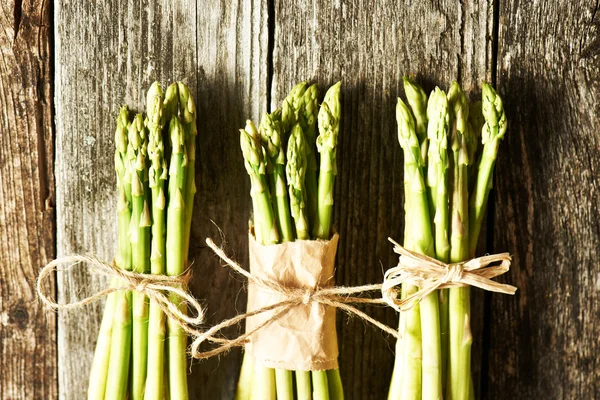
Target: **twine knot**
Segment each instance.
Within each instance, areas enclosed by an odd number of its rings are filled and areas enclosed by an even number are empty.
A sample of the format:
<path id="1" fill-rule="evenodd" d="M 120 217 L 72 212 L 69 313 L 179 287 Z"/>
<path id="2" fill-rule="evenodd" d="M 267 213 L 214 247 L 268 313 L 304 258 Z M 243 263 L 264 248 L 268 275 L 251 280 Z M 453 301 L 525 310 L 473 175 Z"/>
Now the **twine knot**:
<path id="1" fill-rule="evenodd" d="M 510 270 L 511 258 L 508 253 L 503 253 L 485 256 L 458 263 L 447 264 L 430 257 L 408 250 L 390 238 L 388 239 L 395 245 L 394 250 L 400 257 L 398 265 L 386 271 L 382 288 L 382 295 L 388 305 L 399 311 L 405 311 L 412 308 L 428 295 L 438 289 L 468 286 L 478 287 L 484 290 L 506 294 L 515 294 L 517 288 L 511 285 L 503 284 L 490 280 Z M 403 299 L 399 299 L 398 286 L 404 282 L 421 288 L 417 292 Z M 501 265 L 490 265 L 499 261 Z"/>
<path id="2" fill-rule="evenodd" d="M 177 276 L 156 275 L 144 274 L 122 270 L 114 264 L 105 263 L 92 256 L 72 255 L 53 260 L 41 269 L 37 282 L 37 294 L 47 306 L 57 310 L 64 310 L 78 308 L 96 301 L 114 292 L 122 290 L 132 290 L 144 294 L 152 301 L 156 303 L 169 319 L 190 335 L 197 336 L 198 332 L 195 327 L 203 323 L 204 313 L 200 304 L 188 291 L 184 290 L 190 278 L 190 272 Z M 83 267 L 107 277 L 114 278 L 114 284 L 81 300 L 68 303 L 60 304 L 47 293 L 49 286 L 44 283 L 55 272 L 66 272 L 77 266 Z M 193 312 L 191 317 L 184 311 L 180 310 L 178 304 L 169 298 L 168 294 L 173 294 L 177 296 L 177 301 L 187 305 Z M 64 264 L 68 264 L 67 268 L 58 268 Z"/>
<path id="3" fill-rule="evenodd" d="M 306 305 L 310 303 L 312 299 L 314 292 L 312 289 L 307 289 L 304 291 L 304 295 L 302 297 L 302 304 Z"/>

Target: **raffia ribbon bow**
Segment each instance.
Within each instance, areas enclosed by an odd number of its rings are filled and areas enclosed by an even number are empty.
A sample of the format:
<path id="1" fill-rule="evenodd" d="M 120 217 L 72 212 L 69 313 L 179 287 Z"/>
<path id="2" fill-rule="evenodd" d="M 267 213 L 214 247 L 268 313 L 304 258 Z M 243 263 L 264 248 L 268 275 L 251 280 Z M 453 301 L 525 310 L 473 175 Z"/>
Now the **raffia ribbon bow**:
<path id="1" fill-rule="evenodd" d="M 491 279 L 505 273 L 510 269 L 511 257 L 509 253 L 502 253 L 475 258 L 464 262 L 447 264 L 430 257 L 408 250 L 390 238 L 387 239 L 395 245 L 394 251 L 401 256 L 398 265 L 386 271 L 382 288 L 382 296 L 389 305 L 398 311 L 405 311 L 412 308 L 428 295 L 437 289 L 456 287 L 471 286 L 494 292 L 514 295 L 517 288 L 511 285 L 496 282 Z M 398 297 L 398 286 L 402 283 L 406 283 L 420 287 L 419 291 L 403 299 Z M 490 265 L 499 261 L 500 265 Z"/>
<path id="2" fill-rule="evenodd" d="M 270 291 L 281 295 L 285 299 L 228 319 L 200 334 L 195 338 L 191 346 L 191 353 L 194 358 L 203 359 L 220 354 L 238 346 L 244 346 L 253 334 L 266 326 L 299 305 L 315 302 L 342 310 L 351 315 L 359 317 L 398 339 L 401 337 L 398 331 L 372 318 L 351 304 L 386 304 L 386 300 L 379 298 L 372 298 L 358 297 L 358 295 L 371 291 L 378 291 L 382 289 L 382 285 L 378 284 L 350 287 L 327 287 L 305 288 L 286 287 L 278 282 L 263 279 L 242 268 L 239 264 L 226 255 L 224 251 L 209 238 L 205 242 L 225 264 L 244 277 L 251 283 L 258 286 L 263 290 Z M 224 338 L 218 336 L 220 331 L 226 328 L 240 323 L 250 317 L 265 313 L 273 310 L 273 316 L 251 330 L 231 339 Z M 220 344 L 216 348 L 203 352 L 199 352 L 200 345 L 206 341 Z"/>
<path id="3" fill-rule="evenodd" d="M 37 289 L 38 295 L 45 304 L 53 309 L 62 310 L 78 308 L 96 301 L 114 292 L 122 290 L 131 290 L 145 294 L 149 299 L 154 300 L 165 314 L 188 334 L 196 336 L 198 332 L 195 327 L 202 323 L 204 319 L 204 313 L 200 304 L 189 292 L 184 289 L 190 278 L 190 273 L 178 276 L 143 274 L 123 270 L 112 264 L 105 263 L 92 256 L 76 255 L 70 255 L 53 260 L 41 269 L 37 282 Z M 78 301 L 67 303 L 59 303 L 46 293 L 48 286 L 44 283 L 56 271 L 67 271 L 77 266 L 89 269 L 98 274 L 116 279 L 116 284 L 104 289 Z M 190 316 L 180 310 L 177 304 L 169 298 L 168 293 L 178 295 L 180 300 L 193 310 L 194 315 Z M 59 267 L 65 264 L 69 265 L 64 268 Z"/>

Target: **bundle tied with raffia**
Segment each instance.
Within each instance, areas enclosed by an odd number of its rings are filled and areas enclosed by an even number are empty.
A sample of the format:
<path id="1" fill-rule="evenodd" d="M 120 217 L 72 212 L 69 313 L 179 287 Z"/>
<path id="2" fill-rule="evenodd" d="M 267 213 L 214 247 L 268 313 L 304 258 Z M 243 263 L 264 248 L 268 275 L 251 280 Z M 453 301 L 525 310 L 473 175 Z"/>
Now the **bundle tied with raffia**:
<path id="1" fill-rule="evenodd" d="M 514 295 L 518 288 L 490 280 L 505 273 L 510 269 L 511 259 L 509 253 L 501 253 L 475 258 L 464 262 L 447 264 L 432 258 L 407 249 L 390 238 L 389 239 L 394 245 L 394 251 L 400 256 L 398 265 L 386 271 L 382 288 L 382 296 L 389 305 L 398 311 L 407 311 L 435 290 L 454 287 L 470 286 L 493 292 Z M 402 300 L 399 295 L 399 286 L 403 283 L 418 286 L 420 290 Z M 499 262 L 499 265 L 492 265 Z"/>
<path id="2" fill-rule="evenodd" d="M 334 286 L 333 278 L 338 238 L 337 234 L 330 240 L 299 240 L 273 245 L 263 246 L 256 242 L 253 235 L 249 235 L 249 250 L 250 272 L 244 269 L 224 253 L 211 239 L 207 239 L 208 246 L 231 268 L 248 279 L 248 303 L 247 312 L 222 322 L 198 337 L 192 345 L 192 355 L 197 358 L 206 358 L 219 354 L 236 346 L 244 346 L 256 362 L 268 367 L 292 370 L 325 370 L 337 368 L 338 349 L 335 318 L 335 310 L 340 309 L 350 315 L 356 316 L 395 337 L 399 338 L 397 330 L 377 321 L 354 306 L 358 304 L 386 304 L 382 298 L 359 297 L 363 293 L 382 290 L 381 284 L 347 287 Z M 246 319 L 246 332 L 233 339 L 218 337 L 220 330 L 239 323 Z M 199 345 L 205 341 L 220 343 L 219 347 L 203 352 L 199 352 Z"/>

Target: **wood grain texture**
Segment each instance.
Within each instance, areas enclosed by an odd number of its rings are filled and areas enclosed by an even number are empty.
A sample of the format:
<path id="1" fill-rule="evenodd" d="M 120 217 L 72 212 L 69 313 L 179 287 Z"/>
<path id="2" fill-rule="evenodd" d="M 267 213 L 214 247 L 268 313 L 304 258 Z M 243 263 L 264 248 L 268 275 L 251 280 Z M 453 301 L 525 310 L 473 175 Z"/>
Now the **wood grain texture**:
<path id="1" fill-rule="evenodd" d="M 496 177 L 495 250 L 511 251 L 515 264 L 505 280 L 519 287 L 516 297 L 492 296 L 491 309 L 492 327 L 489 348 L 489 385 L 485 394 L 490 399 L 541 398 L 564 399 L 590 399 L 600 397 L 599 339 L 600 335 L 600 223 L 598 218 L 600 209 L 600 136 L 598 132 L 600 97 L 600 16 L 597 2 L 580 0 L 569 2 L 537 2 L 508 1 L 501 4 L 498 67 L 498 90 L 503 94 L 510 125 L 499 158 Z"/>
<path id="2" fill-rule="evenodd" d="M 213 325 L 244 310 L 246 306 L 246 292 L 242 290 L 243 282 L 227 268 L 223 268 L 211 250 L 205 246 L 205 238 L 210 237 L 218 244 L 222 244 L 228 253 L 244 265 L 248 257 L 248 226 L 250 203 L 250 182 L 244 167 L 239 142 L 239 129 L 244 127 L 246 118 L 257 119 L 266 106 L 267 68 L 267 0 L 243 0 L 231 2 L 199 2 L 197 19 L 198 83 L 198 139 L 197 176 L 198 191 L 195 199 L 190 256 L 194 259 L 194 278 L 192 289 L 197 298 L 205 300 L 207 311 L 207 324 Z M 223 356 L 194 363 L 190 380 L 190 399 L 233 399 L 241 362 L 241 351 L 235 350 Z M 233 329 L 225 333 L 236 334 L 239 330 Z"/>
<path id="3" fill-rule="evenodd" d="M 337 263 L 336 283 L 344 285 L 356 285 L 382 281 L 383 270 L 397 263 L 387 236 L 401 240 L 404 227 L 402 153 L 397 141 L 395 114 L 396 97 L 403 95 L 402 75 L 415 74 L 428 93 L 436 84 L 446 89 L 457 78 L 466 92 L 479 92 L 479 81 L 491 77 L 492 2 L 463 1 L 419 2 L 383 2 L 356 0 L 351 1 L 277 1 L 275 8 L 274 76 L 272 89 L 273 107 L 277 106 L 294 84 L 304 79 L 319 83 L 322 95 L 329 85 L 342 79 L 342 127 L 339 140 L 337 184 L 335 190 L 334 223 L 340 235 Z M 392 369 L 394 341 L 358 320 L 338 315 L 338 332 L 340 343 L 340 367 L 347 399 L 380 399 L 386 396 Z M 368 310 L 372 315 L 392 326 L 397 326 L 397 314 L 389 309 L 380 308 Z M 480 338 L 482 319 L 474 322 L 474 337 Z M 474 372 L 478 376 L 480 355 L 474 354 Z M 482 304 L 483 296 L 474 297 L 474 305 Z M 474 315 L 481 315 L 481 311 L 474 310 Z"/>
<path id="4" fill-rule="evenodd" d="M 56 142 L 57 220 L 57 248 L 59 256 L 74 253 L 94 254 L 101 259 L 111 261 L 114 255 L 116 239 L 116 179 L 114 171 L 114 140 L 115 120 L 120 106 L 127 103 L 134 111 L 142 111 L 145 104 L 145 91 L 155 79 L 168 86 L 174 79 L 185 81 L 195 93 L 197 82 L 196 59 L 196 6 L 195 2 L 108 1 L 99 3 L 87 2 L 55 2 L 56 43 Z M 61 399 L 86 399 L 88 376 L 103 308 L 101 302 L 84 309 L 59 313 L 59 395 Z M 88 295 L 107 284 L 106 280 L 80 272 L 58 274 L 58 292 L 60 301 L 72 300 Z"/>
<path id="5" fill-rule="evenodd" d="M 47 1 L 13 1 L 9 0 L 0 7 L 0 246 L 0 399 L 53 399 L 56 395 L 56 315 L 43 307 L 36 294 L 36 277 L 40 268 L 54 257 L 54 208 L 53 143 L 51 83 L 50 9 Z M 54 282 L 45 287 L 51 294 L 54 290 Z"/>

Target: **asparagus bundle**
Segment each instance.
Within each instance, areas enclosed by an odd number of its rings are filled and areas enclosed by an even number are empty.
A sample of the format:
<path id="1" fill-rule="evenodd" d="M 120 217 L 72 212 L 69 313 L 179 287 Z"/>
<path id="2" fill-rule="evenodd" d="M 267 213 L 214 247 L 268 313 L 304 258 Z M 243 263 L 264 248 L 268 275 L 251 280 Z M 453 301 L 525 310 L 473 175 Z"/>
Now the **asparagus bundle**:
<path id="1" fill-rule="evenodd" d="M 253 210 L 253 230 L 257 243 L 268 245 L 298 240 L 322 239 L 328 241 L 331 237 L 334 183 L 336 172 L 336 153 L 341 111 L 340 98 L 340 82 L 328 89 L 320 108 L 317 103 L 318 94 L 316 84 L 310 86 L 304 82 L 295 86 L 283 102 L 281 107 L 270 114 L 265 113 L 258 128 L 249 119 L 240 133 L 240 142 L 246 169 L 251 181 L 251 194 Z M 344 399 L 339 370 L 315 371 L 294 371 L 267 368 L 257 363 L 245 352 L 237 390 L 236 400 L 300 399 Z"/>
<path id="2" fill-rule="evenodd" d="M 482 83 L 482 101 L 469 104 L 458 83 L 453 82 L 447 94 L 436 87 L 428 98 L 420 86 L 404 77 L 404 85 L 409 107 L 400 98 L 397 105 L 398 137 L 404 153 L 405 205 L 405 247 L 446 263 L 462 262 L 474 257 L 489 193 L 492 186 L 493 170 L 499 144 L 505 135 L 507 124 L 501 99 L 490 85 Z M 399 328 L 402 338 L 396 345 L 396 359 L 388 399 L 437 399 L 466 400 L 474 398 L 471 370 L 470 287 L 466 286 L 435 291 L 410 310 L 401 314 Z M 418 287 L 402 284 L 402 298 L 419 291 Z"/>
<path id="3" fill-rule="evenodd" d="M 183 274 L 187 265 L 193 198 L 196 190 L 194 175 L 196 124 L 195 107 L 188 88 L 181 82 L 171 84 L 164 95 L 160 85 L 156 81 L 148 91 L 146 117 L 138 113 L 132 120 L 127 106 L 122 107 L 118 116 L 115 137 L 115 168 L 117 175 L 118 199 L 118 249 L 115 262 L 119 268 L 140 273 L 165 274 L 174 276 Z M 186 337 L 178 325 L 167 320 L 159 305 L 141 293 L 122 290 L 111 294 L 107 300 L 96 347 L 89 383 L 88 399 L 188 399 L 186 369 Z M 165 151 L 164 135 L 168 135 L 170 154 Z M 179 300 L 173 296 L 170 300 L 185 310 Z M 117 288 L 120 283 L 115 281 L 110 284 Z"/>

